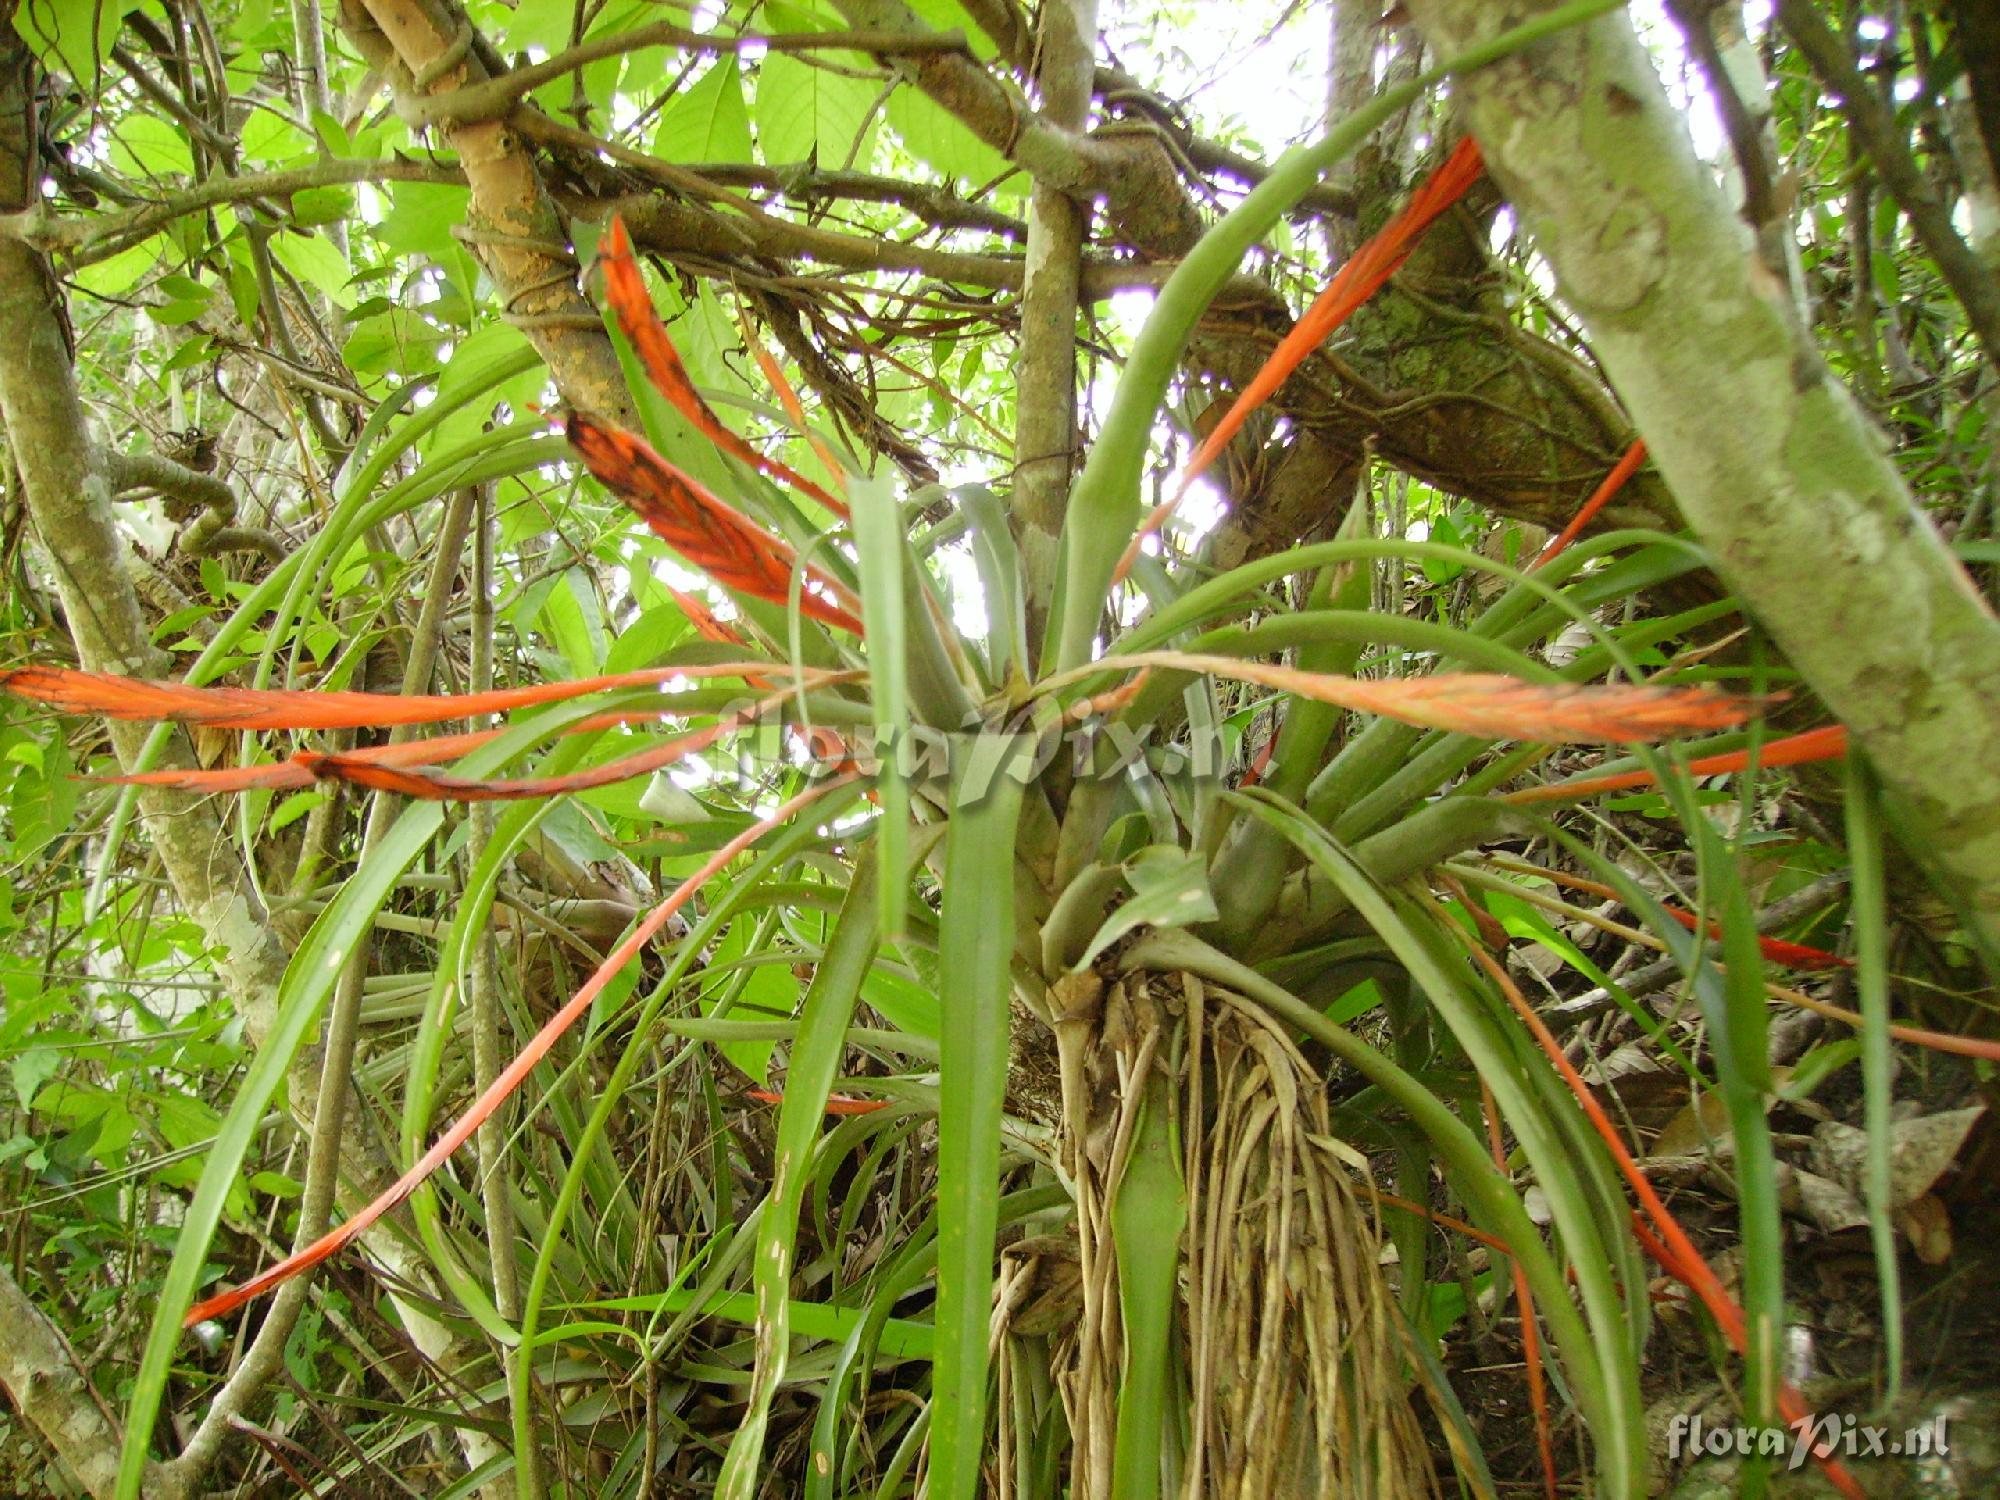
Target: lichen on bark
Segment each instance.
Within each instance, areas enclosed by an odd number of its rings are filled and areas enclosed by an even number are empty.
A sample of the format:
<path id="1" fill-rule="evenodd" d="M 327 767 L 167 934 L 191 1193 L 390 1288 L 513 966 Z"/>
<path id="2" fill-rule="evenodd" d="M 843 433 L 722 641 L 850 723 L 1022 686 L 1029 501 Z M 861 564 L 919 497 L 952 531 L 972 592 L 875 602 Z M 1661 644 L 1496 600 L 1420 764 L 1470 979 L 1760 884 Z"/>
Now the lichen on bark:
<path id="1" fill-rule="evenodd" d="M 1690 525 L 1724 577 L 1877 767 L 1904 842 L 1955 904 L 1990 959 L 2000 952 L 2000 682 L 2000 626 L 1914 500 L 1878 432 L 1834 379 L 1689 137 L 1629 19 L 1616 12 L 1461 80 L 1456 95 L 1498 181 L 1549 264 Z M 1477 0 L 1411 0 L 1410 11 L 1432 45 L 1447 56 L 1555 3 L 1535 0 L 1500 11 Z"/>

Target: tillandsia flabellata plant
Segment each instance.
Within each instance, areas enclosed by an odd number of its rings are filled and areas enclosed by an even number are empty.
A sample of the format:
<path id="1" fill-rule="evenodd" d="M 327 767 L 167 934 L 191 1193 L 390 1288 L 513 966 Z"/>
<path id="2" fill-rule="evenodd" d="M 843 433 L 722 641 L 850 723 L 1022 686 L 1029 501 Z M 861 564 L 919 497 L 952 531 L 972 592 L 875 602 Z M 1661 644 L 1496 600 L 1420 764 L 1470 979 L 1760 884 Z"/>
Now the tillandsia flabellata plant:
<path id="1" fill-rule="evenodd" d="M 1761 1108 L 1763 963 L 1814 969 L 1843 959 L 1751 930 L 1712 843 L 1702 911 L 1662 902 L 1542 810 L 1648 784 L 1686 800 L 1692 778 L 1842 755 L 1837 727 L 1763 741 L 1759 701 L 1684 672 L 1641 672 L 1638 655 L 1726 613 L 1723 603 L 1607 627 L 1607 608 L 1702 565 L 1687 543 L 1653 533 L 1565 534 L 1526 570 L 1439 543 L 1376 537 L 1361 503 L 1335 537 L 1215 574 L 1147 543 L 1251 411 L 1384 282 L 1482 171 L 1467 139 L 1344 270 L 1189 462 L 1167 502 L 1143 517 L 1139 476 L 1177 358 L 1207 302 L 1255 241 L 1408 90 L 1285 161 L 1188 255 L 1161 292 L 1066 509 L 1059 557 L 1032 555 L 986 491 L 899 493 L 819 441 L 823 485 L 736 435 L 689 377 L 618 221 L 599 247 L 605 296 L 650 432 L 571 410 L 562 448 L 711 590 L 671 594 L 693 636 L 626 670 L 532 686 L 432 696 L 140 680 L 24 665 L 0 686 L 56 710 L 241 733 L 236 764 L 132 771 L 116 780 L 191 793 L 260 793 L 341 784 L 411 801 L 321 914 L 286 978 L 274 1037 L 245 1080 L 189 1209 L 126 1430 L 138 1475 L 180 1327 L 223 1317 L 354 1245 L 406 1202 L 441 1285 L 504 1354 L 513 1466 L 534 1486 L 546 1362 L 675 1339 L 699 1316 L 733 1317 L 754 1329 L 735 1434 L 713 1477 L 729 1500 L 760 1494 L 774 1419 L 813 1340 L 808 1494 L 849 1494 L 864 1463 L 843 1422 L 879 1369 L 924 1365 L 905 1439 L 937 1500 L 970 1500 L 993 1458 L 1065 1473 L 1071 1496 L 1214 1494 L 1439 1492 L 1413 1400 L 1426 1401 L 1469 1488 L 1487 1490 L 1476 1442 L 1420 1332 L 1426 1235 L 1461 1233 L 1516 1289 L 1532 1349 L 1547 1348 L 1607 1495 L 1641 1493 L 1645 1458 L 1637 1377 L 1653 1261 L 1697 1296 L 1744 1360 L 1745 1403 L 1759 1415 L 1806 1415 L 1776 1369 L 1783 1286 L 1760 1256 L 1734 1295 L 1706 1264 L 1493 953 L 1509 936 L 1472 894 L 1501 867 L 1491 847 L 1535 831 L 1598 872 L 1582 888 L 1631 907 L 1644 935 L 1701 974 L 1741 1163 L 1769 1160 Z M 204 1285 L 211 1248 L 256 1127 L 384 899 L 456 804 L 556 799 L 716 763 L 754 743 L 771 747 L 747 811 L 701 849 L 504 1066 L 446 1110 L 452 991 L 536 812 L 489 826 L 412 1052 L 400 1176 L 268 1269 L 228 1287 Z M 718 1208 L 699 1252 L 669 1273 L 603 1143 L 640 1074 L 668 1040 L 786 1049 L 782 1087 L 743 1095 L 778 1112 L 765 1181 L 748 1211 Z M 566 1149 L 559 1192 L 534 1207 L 518 1291 L 500 1304 L 465 1267 L 482 1232 L 470 1175 L 442 1202 L 433 1181 L 506 1105 L 539 1099 Z M 822 1286 L 864 1208 L 834 1203 L 842 1161 L 907 1152 L 922 1135 L 930 1213 L 837 1298 Z M 1415 558 L 1473 570 L 1493 583 L 1481 610 L 1459 625 L 1369 610 L 1374 569 Z M 798 960 L 783 1013 L 676 1015 L 669 1004 L 706 974 L 759 974 L 760 947 Z M 475 728 L 354 748 L 261 748 L 252 737 L 464 721 Z M 969 542 L 985 621 L 968 629 L 940 553 Z M 1627 751 L 1569 780 L 1532 779 L 1550 745 Z M 1776 1205 L 1745 1188 L 1745 1242 L 1771 1242 Z M 1645 461 L 1636 439 L 1591 504 L 1593 510 Z M 1576 626 L 1589 642 L 1558 668 L 1540 650 Z M 1398 1288 L 1382 1272 L 1384 1224 L 1407 1272 Z M 1396 1161 L 1397 1194 L 1374 1186 L 1368 1161 Z M 1371 646 L 1404 652 L 1397 672 L 1370 667 Z"/>

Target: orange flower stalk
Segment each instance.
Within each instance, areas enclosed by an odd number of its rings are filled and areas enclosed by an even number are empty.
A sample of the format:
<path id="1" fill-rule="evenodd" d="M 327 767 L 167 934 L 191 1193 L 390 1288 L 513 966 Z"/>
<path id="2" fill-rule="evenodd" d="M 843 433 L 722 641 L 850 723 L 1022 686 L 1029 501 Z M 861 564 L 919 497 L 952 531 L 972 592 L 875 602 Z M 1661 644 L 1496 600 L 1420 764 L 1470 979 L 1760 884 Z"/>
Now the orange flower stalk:
<path id="1" fill-rule="evenodd" d="M 1501 800 L 1516 805 L 1579 799 L 1605 792 L 1651 786 L 1659 780 L 1651 770 L 1640 769 L 1521 789 L 1503 795 Z M 1846 727 L 1834 725 L 1812 730 L 1764 744 L 1757 757 L 1760 766 L 1782 766 L 1845 758 L 1848 742 Z M 1701 776 L 1741 772 L 1749 763 L 1748 749 L 1699 758 L 1688 763 L 1689 774 Z"/>
<path id="2" fill-rule="evenodd" d="M 61 713 L 150 721 L 169 721 L 222 729 L 279 730 L 370 728 L 467 718 L 560 702 L 598 692 L 652 686 L 677 678 L 693 679 L 743 677 L 774 670 L 771 663 L 728 663 L 650 668 L 569 681 L 454 695 L 411 695 L 323 690 L 252 689 L 229 686 L 205 686 L 33 665 L 0 673 L 0 689 L 45 705 Z"/>
<path id="3" fill-rule="evenodd" d="M 1571 545 L 1584 528 L 1622 488 L 1643 463 L 1647 455 L 1644 439 L 1637 439 L 1629 448 L 1560 534 L 1550 542 L 1530 565 L 1529 572 L 1541 568 Z"/>
<path id="4" fill-rule="evenodd" d="M 885 1101 L 864 1100 L 836 1094 L 828 1096 L 824 1108 L 827 1115 L 847 1117 L 859 1116 L 880 1111 L 888 1107 Z M 784 1097 L 781 1093 L 762 1089 L 749 1089 L 744 1091 L 747 1098 L 772 1106 L 781 1105 Z"/>
<path id="5" fill-rule="evenodd" d="M 705 437 L 732 456 L 818 502 L 845 520 L 849 514 L 846 504 L 778 460 L 767 457 L 722 423 L 692 382 L 648 294 L 622 218 L 614 217 L 598 253 L 604 272 L 607 301 L 626 339 L 631 343 L 655 388 Z"/>
<path id="6" fill-rule="evenodd" d="M 1270 398 L 1301 363 L 1379 290 L 1407 259 L 1424 232 L 1484 174 L 1483 158 L 1475 141 L 1469 136 L 1462 138 L 1447 159 L 1417 188 L 1409 203 L 1343 265 L 1188 460 L 1170 498 L 1155 509 L 1141 525 L 1114 572 L 1114 583 L 1127 576 L 1145 537 L 1157 531 L 1170 518 L 1190 487 L 1241 429 L 1250 414 Z"/>
<path id="7" fill-rule="evenodd" d="M 604 988 L 705 884 L 760 837 L 787 822 L 806 807 L 853 778 L 845 777 L 809 788 L 727 842 L 650 913 L 604 961 L 572 999 L 553 1015 L 472 1105 L 409 1170 L 351 1218 L 316 1241 L 234 1289 L 192 1306 L 183 1321 L 186 1327 L 224 1315 L 292 1277 L 323 1262 L 353 1243 L 367 1228 L 403 1201 L 459 1148 L 522 1083 L 568 1029 L 587 1012 Z"/>
<path id="8" fill-rule="evenodd" d="M 1676 734 L 1719 729 L 1742 723 L 1759 705 L 1753 700 L 1704 685 L 1535 683 L 1496 674 L 1452 673 L 1401 679 L 1354 678 L 1201 653 L 1146 651 L 1105 658 L 1072 675 L 1145 665 L 1236 679 L 1408 723 L 1495 739 L 1587 743 L 1652 741 Z"/>
<path id="9" fill-rule="evenodd" d="M 566 437 L 588 468 L 663 540 L 727 587 L 781 605 L 788 602 L 794 557 L 791 547 L 712 494 L 634 434 L 574 412 L 566 421 Z M 808 566 L 800 605 L 804 614 L 858 636 L 863 633 L 851 592 L 819 570 Z"/>
<path id="10" fill-rule="evenodd" d="M 503 726 L 488 729 L 356 749 L 333 758 L 311 751 L 297 752 L 286 759 L 258 765 L 221 767 L 205 770 L 174 768 L 100 778 L 108 783 L 157 786 L 202 793 L 229 793 L 261 788 L 283 790 L 309 786 L 325 774 L 325 762 L 335 758 L 342 766 L 356 764 L 398 767 L 439 765 L 457 759 L 506 732 Z M 563 731 L 567 735 L 659 718 L 658 709 L 616 711 L 593 716 Z"/>

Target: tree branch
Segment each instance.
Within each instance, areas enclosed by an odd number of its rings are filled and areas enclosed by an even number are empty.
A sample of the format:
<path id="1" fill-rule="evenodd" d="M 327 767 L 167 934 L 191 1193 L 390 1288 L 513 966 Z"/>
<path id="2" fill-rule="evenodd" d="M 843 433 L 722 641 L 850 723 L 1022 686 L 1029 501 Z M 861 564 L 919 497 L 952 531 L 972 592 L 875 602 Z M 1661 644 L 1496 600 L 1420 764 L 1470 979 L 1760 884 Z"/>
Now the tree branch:
<path id="1" fill-rule="evenodd" d="M 1493 173 L 1551 266 L 1687 518 L 1721 572 L 1867 754 L 1889 791 L 1901 838 L 1958 906 L 1989 953 L 2000 953 L 2000 727 L 2000 628 L 1888 459 L 1883 441 L 1825 367 L 1782 284 L 1766 269 L 1689 138 L 1628 18 L 1614 13 L 1459 80 L 1457 92 Z M 1503 21 L 1483 0 L 1408 0 L 1428 42 L 1447 56 L 1489 37 Z M 1515 20 L 1556 9 L 1556 0 L 1525 0 L 1507 12 Z"/>
<path id="2" fill-rule="evenodd" d="M 1107 110 L 1139 114 L 1157 128 L 1187 162 L 1201 171 L 1225 176 L 1249 188 L 1268 177 L 1268 166 L 1198 134 L 1183 122 L 1175 105 L 1122 68 L 1099 64 L 1092 70 L 1091 89 Z M 961 0 L 968 17 L 996 43 L 1002 57 L 1023 77 L 1034 71 L 1033 39 L 1025 18 L 1010 0 Z M 1350 213 L 1356 204 L 1352 193 L 1323 185 L 1300 198 L 1294 211 L 1308 213 Z"/>
<path id="3" fill-rule="evenodd" d="M 660 46 L 701 53 L 739 53 L 748 48 L 780 53 L 834 50 L 863 52 L 883 56 L 937 54 L 970 56 L 964 36 L 956 31 L 915 35 L 883 30 L 764 35 L 700 32 L 663 22 L 594 37 L 549 58 L 430 98 L 412 101 L 403 116 L 413 126 L 461 124 L 500 119 L 528 93 L 598 61 Z"/>
<path id="4" fill-rule="evenodd" d="M 226 204 L 283 198 L 306 189 L 366 182 L 401 181 L 463 183 L 465 174 L 451 167 L 397 157 L 388 159 L 330 159 L 280 171 L 212 177 L 187 189 L 118 214 L 58 216 L 42 203 L 0 222 L 0 232 L 10 232 L 47 252 L 64 254 L 71 265 L 79 267 L 101 262 L 156 234 L 178 218 Z"/>
<path id="5" fill-rule="evenodd" d="M 1029 651 L 1036 656 L 1056 573 L 1058 542 L 1072 478 L 1077 440 L 1076 379 L 1077 321 L 1089 209 L 1056 186 L 1037 180 L 1031 195 L 1026 269 L 1021 306 L 1021 348 L 1017 382 L 1013 508 L 1025 572 Z M 1089 119 L 1097 0 L 1044 0 L 1040 21 L 1038 86 L 1047 120 L 1062 129 L 1080 133 Z"/>
<path id="6" fill-rule="evenodd" d="M 562 220 L 548 196 L 520 133 L 507 121 L 484 120 L 447 126 L 444 134 L 463 166 L 472 199 L 467 222 L 460 232 L 496 283 L 506 319 L 522 329 L 543 357 L 559 389 L 572 405 L 633 425 L 638 419 L 609 339 L 596 312 L 579 292 L 579 272 Z M 445 0 L 342 0 L 341 25 L 365 58 L 397 80 L 398 93 L 408 96 L 441 95 L 484 82 L 489 76 L 465 13 Z"/>
<path id="7" fill-rule="evenodd" d="M 23 1418 L 44 1436 L 64 1466 L 92 1497 L 110 1497 L 115 1489 L 122 1436 L 94 1398 L 59 1331 L 20 1289 L 4 1266 L 0 1264 L 0 1388 L 6 1391 Z M 173 1500 L 183 1492 L 172 1476 L 157 1465 L 150 1467 L 146 1493 Z"/>
<path id="8" fill-rule="evenodd" d="M 236 495 L 225 481 L 155 453 L 135 454 L 100 449 L 96 456 L 115 496 L 141 489 L 153 489 L 179 498 L 191 506 L 233 518 L 239 505 Z"/>
<path id="9" fill-rule="evenodd" d="M 1911 155 L 1904 136 L 1878 94 L 1864 81 L 1842 41 L 1829 29 L 1808 0 L 1779 0 L 1778 17 L 1825 86 L 1840 97 L 1842 108 L 1885 185 L 1893 195 L 1961 305 L 1990 362 L 2000 362 L 2000 277 L 1975 254 L 1953 226 L 1949 207 L 1940 202 Z"/>
<path id="10" fill-rule="evenodd" d="M 977 255 L 822 230 L 760 211 L 750 218 L 720 213 L 672 196 L 646 192 L 608 198 L 558 191 L 551 196 L 569 215 L 595 219 L 620 214 L 641 247 L 671 258 L 700 257 L 712 270 L 737 257 L 815 261 L 856 271 L 917 274 L 958 285 L 1019 292 L 1024 284 L 1026 259 L 1011 255 Z M 1078 288 L 1089 301 L 1103 301 L 1120 290 L 1157 288 L 1171 271 L 1171 266 L 1093 259 L 1084 266 Z M 1268 288 L 1245 276 L 1227 288 L 1226 296 L 1240 302 L 1268 300 Z M 535 124 L 534 133 L 549 139 L 570 136 L 571 129 L 549 120 Z M 662 170 L 684 180 L 688 170 L 657 162 Z M 637 167 L 641 153 L 624 152 L 619 159 Z M 687 268 L 702 275 L 702 266 L 694 262 Z"/>
<path id="11" fill-rule="evenodd" d="M 891 60 L 898 74 L 948 110 L 984 142 L 1030 173 L 1035 182 L 1085 201 L 1101 197 L 1126 240 L 1152 255 L 1178 256 L 1200 235 L 1201 222 L 1156 131 L 1126 129 L 1115 134 L 1086 135 L 1064 128 L 1032 109 L 1018 91 L 964 56 L 934 53 L 897 56 Z M 836 6 L 852 25 L 910 38 L 934 35 L 902 0 L 836 0 Z"/>
<path id="12" fill-rule="evenodd" d="M 943 187 L 867 173 L 731 163 L 689 165 L 686 169 L 719 186 L 742 186 L 766 189 L 809 204 L 831 200 L 881 203 L 900 207 L 932 228 L 981 230 L 1010 240 L 1025 241 L 1028 227 L 1022 219 L 960 197 Z"/>

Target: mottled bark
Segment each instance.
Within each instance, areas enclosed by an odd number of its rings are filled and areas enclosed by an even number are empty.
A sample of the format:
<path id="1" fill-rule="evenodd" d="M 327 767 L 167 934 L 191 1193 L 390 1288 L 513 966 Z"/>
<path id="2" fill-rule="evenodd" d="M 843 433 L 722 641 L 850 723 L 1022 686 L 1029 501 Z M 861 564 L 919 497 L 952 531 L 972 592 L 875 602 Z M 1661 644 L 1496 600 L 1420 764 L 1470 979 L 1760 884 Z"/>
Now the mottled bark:
<path id="1" fill-rule="evenodd" d="M 94 1396 L 59 1331 L 21 1290 L 4 1267 L 0 1267 L 0 1385 L 21 1415 L 40 1432 L 71 1475 L 93 1497 L 109 1497 L 114 1491 L 119 1464 L 120 1432 Z M 176 1475 L 157 1464 L 149 1471 L 144 1492 L 161 1500 L 176 1500 L 185 1492 Z"/>
<path id="2" fill-rule="evenodd" d="M 1160 135 L 1147 129 L 1109 128 L 1090 134 L 1063 125 L 1047 113 L 1031 108 L 1019 92 L 967 57 L 936 53 L 887 58 L 899 75 L 949 111 L 986 143 L 1028 171 L 1038 185 L 1048 186 L 1080 199 L 1102 198 L 1130 242 L 1151 255 L 1172 256 L 1183 253 L 1200 233 L 1201 219 L 1179 181 L 1173 159 Z M 910 38 L 929 34 L 929 27 L 901 0 L 835 0 L 836 7 L 852 25 Z"/>
<path id="3" fill-rule="evenodd" d="M 129 547 L 114 523 L 108 456 L 90 443 L 74 381 L 69 334 L 54 275 L 41 252 L 11 234 L 0 238 L 0 416 L 32 519 L 55 568 L 57 589 L 81 662 L 92 669 L 140 676 L 164 670 L 165 654 L 154 648 L 127 565 Z M 267 1021 L 286 958 L 230 842 L 204 803 L 151 790 L 139 798 L 146 825 L 184 908 L 217 950 L 226 981 L 256 1035 Z M 32 108 L 34 65 L 11 28 L 11 5 L 0 6 L 0 206 L 0 212 L 24 209 L 39 196 Z M 120 758 L 130 764 L 148 734 L 142 725 L 118 723 L 111 730 Z"/>
<path id="4" fill-rule="evenodd" d="M 1628 19 L 1615 13 L 1463 79 L 1456 92 L 1492 171 L 1545 256 L 1690 523 L 1725 578 L 1866 751 L 1890 792 L 1902 835 L 1991 951 L 2000 952 L 2000 668 L 2000 626 L 1917 506 L 1875 431 L 1827 368 L 1689 139 Z M 1503 13 L 1477 0 L 1411 0 L 1410 10 L 1435 48 L 1448 55 L 1554 3 L 1526 0 Z"/>
<path id="5" fill-rule="evenodd" d="M 1077 323 L 1084 244 L 1091 209 L 1053 184 L 1038 182 L 1031 195 L 1026 276 L 1021 305 L 1021 350 L 1017 391 L 1013 507 L 1025 566 L 1030 649 L 1037 647 L 1056 573 L 1057 544 L 1077 454 Z M 1038 82 L 1045 116 L 1061 128 L 1080 131 L 1089 116 L 1097 9 L 1095 0 L 1046 0 L 1041 15 Z"/>
<path id="6" fill-rule="evenodd" d="M 573 405 L 636 426 L 637 415 L 602 321 L 578 289 L 579 271 L 564 222 L 546 191 L 525 141 L 509 120 L 482 119 L 443 126 L 443 138 L 458 155 L 470 189 L 471 209 L 461 234 L 495 281 L 505 318 L 523 331 L 542 355 L 563 396 Z M 490 75 L 473 45 L 474 33 L 464 13 L 448 0 L 343 0 L 341 27 L 370 62 L 388 69 L 410 97 L 440 96 L 486 81 Z"/>
<path id="7" fill-rule="evenodd" d="M 170 663 L 154 646 L 126 560 L 130 549 L 114 520 L 112 458 L 91 442 L 74 380 L 69 336 L 59 289 L 42 252 L 17 236 L 0 234 L 0 424 L 21 479 L 28 515 L 53 565 L 57 590 L 79 659 L 89 669 L 129 675 L 160 675 Z M 198 925 L 252 1046 L 268 1033 L 289 955 L 209 800 L 148 788 L 138 797 L 144 828 L 164 867 L 180 909 Z M 11 6 L 0 0 L 0 213 L 26 207 L 38 181 L 31 109 L 34 67 L 11 27 Z M 459 1368 L 481 1352 L 408 1302 L 402 1312 L 413 1341 L 447 1369 Z M 348 1130 L 343 1173 L 365 1197 L 390 1176 L 362 1130 Z M 321 1082 L 312 1048 L 305 1050 L 291 1069 L 290 1102 L 303 1121 L 315 1117 Z M 158 1494 L 196 1485 L 216 1446 L 208 1443 L 189 1461 L 156 1465 Z M 369 1239 L 401 1279 L 422 1285 L 423 1268 L 394 1234 L 380 1233 Z M 112 720 L 108 731 L 121 764 L 134 765 L 149 733 L 145 725 Z M 33 1331 L 27 1322 L 0 1315 L 0 1360 L 22 1355 L 15 1334 Z M 484 1434 L 468 1432 L 463 1438 L 475 1465 L 494 1451 Z M 255 1381 L 232 1381 L 225 1402 L 247 1400 Z M 115 1473 L 118 1440 L 106 1450 Z"/>

